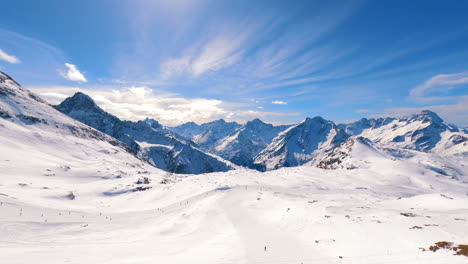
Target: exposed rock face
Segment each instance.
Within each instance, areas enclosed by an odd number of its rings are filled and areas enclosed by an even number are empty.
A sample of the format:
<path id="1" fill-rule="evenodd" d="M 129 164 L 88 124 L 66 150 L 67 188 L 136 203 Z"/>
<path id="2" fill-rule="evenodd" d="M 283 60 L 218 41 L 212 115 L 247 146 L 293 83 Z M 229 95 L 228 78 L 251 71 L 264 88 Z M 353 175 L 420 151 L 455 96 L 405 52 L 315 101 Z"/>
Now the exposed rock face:
<path id="1" fill-rule="evenodd" d="M 316 167 L 324 169 L 354 169 L 359 168 L 362 162 L 361 158 L 366 155 L 379 156 L 384 155 L 381 153 L 372 146 L 372 142 L 366 138 L 360 137 L 350 137 L 344 142 L 335 147 L 334 149 L 318 157 L 312 162 Z"/>

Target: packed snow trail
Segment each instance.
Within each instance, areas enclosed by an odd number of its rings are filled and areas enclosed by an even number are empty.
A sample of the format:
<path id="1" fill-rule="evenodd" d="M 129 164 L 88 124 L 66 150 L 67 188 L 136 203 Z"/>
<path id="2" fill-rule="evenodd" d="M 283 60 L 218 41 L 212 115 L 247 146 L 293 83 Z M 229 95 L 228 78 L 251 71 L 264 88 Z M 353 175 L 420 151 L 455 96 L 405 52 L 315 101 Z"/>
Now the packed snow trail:
<path id="1" fill-rule="evenodd" d="M 252 206 L 253 203 L 269 203 L 268 199 L 263 199 L 257 200 L 258 194 L 263 194 L 268 191 L 260 191 L 262 188 L 248 187 L 240 187 L 226 191 L 224 197 L 220 199 L 218 204 L 224 211 L 241 240 L 241 244 L 245 253 L 245 263 L 278 263 L 282 261 L 289 261 L 288 256 L 297 256 L 297 260 L 320 256 L 320 252 L 314 252 L 310 246 L 311 242 L 303 241 L 292 235 L 282 231 L 280 227 L 263 221 L 258 217 L 259 211 L 257 211 L 256 206 Z M 287 214 L 287 208 L 283 211 Z"/>

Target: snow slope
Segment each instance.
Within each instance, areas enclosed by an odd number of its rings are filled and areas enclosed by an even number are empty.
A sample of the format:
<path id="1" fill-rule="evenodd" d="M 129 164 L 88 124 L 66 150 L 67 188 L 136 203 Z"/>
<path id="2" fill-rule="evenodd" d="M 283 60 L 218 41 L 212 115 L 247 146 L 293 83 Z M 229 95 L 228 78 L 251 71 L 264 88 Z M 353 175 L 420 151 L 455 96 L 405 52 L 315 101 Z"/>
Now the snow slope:
<path id="1" fill-rule="evenodd" d="M 136 181 L 140 174 L 153 178 L 159 182 L 166 173 L 137 158 L 132 150 L 125 144 L 109 136 L 83 124 L 61 113 L 35 95 L 20 86 L 5 74 L 0 73 L 0 160 L 2 197 L 11 200 L 20 200 L 31 204 L 55 206 L 59 207 L 68 202 L 70 193 L 73 192 L 77 199 L 82 195 L 86 196 L 91 193 L 99 198 L 105 192 L 113 192 L 113 188 L 107 184 L 111 178 L 117 182 L 126 183 Z M 128 191 L 134 191 L 134 187 L 121 185 Z"/>
<path id="2" fill-rule="evenodd" d="M 156 120 L 150 119 L 136 122 L 128 121 L 123 121 L 101 109 L 88 95 L 79 92 L 74 95 L 66 99 L 60 104 L 56 106 L 58 110 L 88 125 L 120 140 L 126 143 L 137 153 L 144 159 L 149 161 L 157 167 L 170 172 L 179 173 L 193 173 L 195 174 L 219 171 L 225 171 L 235 168 L 230 163 L 214 155 L 206 153 L 198 148 L 194 143 L 181 138 L 176 134 L 159 124 Z"/>
<path id="3" fill-rule="evenodd" d="M 242 170 L 189 176 L 173 175 L 164 185 L 154 180 L 149 185 L 151 189 L 140 192 L 124 192 L 120 189 L 131 182 L 115 178 L 106 179 L 107 187 L 116 191 L 106 194 L 102 184 L 84 179 L 79 186 L 67 175 L 52 178 L 56 181 L 43 183 L 41 174 L 28 174 L 28 187 L 17 186 L 12 173 L 7 181 L 3 176 L 0 191 L 6 195 L 0 196 L 0 263 L 7 263 L 213 263 L 404 263 L 466 263 L 466 257 L 453 255 L 452 251 L 421 251 L 438 241 L 451 241 L 464 244 L 468 235 L 468 204 L 466 174 L 466 161 L 460 159 L 457 169 L 462 169 L 465 176 L 460 180 L 438 174 L 413 162 L 388 159 L 372 168 L 351 170 L 324 170 L 312 167 L 284 168 L 264 173 L 248 170 Z M 78 196 L 75 200 L 39 195 L 38 187 L 46 184 L 59 194 L 74 188 Z"/>

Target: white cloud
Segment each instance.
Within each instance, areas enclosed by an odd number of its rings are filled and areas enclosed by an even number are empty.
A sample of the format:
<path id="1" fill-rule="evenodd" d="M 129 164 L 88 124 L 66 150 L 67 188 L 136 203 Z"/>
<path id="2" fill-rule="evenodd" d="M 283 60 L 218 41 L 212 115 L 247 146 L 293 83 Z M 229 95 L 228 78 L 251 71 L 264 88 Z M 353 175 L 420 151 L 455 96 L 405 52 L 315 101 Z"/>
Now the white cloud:
<path id="1" fill-rule="evenodd" d="M 354 111 L 357 113 L 367 113 L 370 111 L 367 109 L 358 109 Z"/>
<path id="2" fill-rule="evenodd" d="M 241 59 L 243 52 L 242 46 L 245 42 L 247 37 L 246 34 L 222 34 L 206 42 L 197 49 L 196 48 L 191 50 L 190 54 L 181 57 L 171 58 L 164 61 L 160 66 L 162 75 L 164 77 L 168 77 L 187 74 L 191 77 L 198 77 L 208 72 L 222 69 L 235 63 Z"/>
<path id="3" fill-rule="evenodd" d="M 161 71 L 164 78 L 170 77 L 174 75 L 179 75 L 188 72 L 190 72 L 191 68 L 191 57 L 187 56 L 179 58 L 172 58 L 165 61 L 161 64 Z"/>
<path id="4" fill-rule="evenodd" d="M 37 93 L 51 104 L 58 104 L 65 98 L 72 95 L 77 91 L 81 91 L 91 96 L 101 108 L 125 120 L 131 120 L 135 121 L 144 119 L 147 117 L 153 118 L 159 121 L 163 124 L 171 126 L 176 125 L 190 121 L 194 121 L 198 123 L 203 123 L 222 118 L 230 120 L 250 120 L 254 118 L 263 118 L 285 116 L 297 116 L 299 113 L 268 112 L 245 109 L 246 105 L 236 104 L 218 100 L 203 98 L 183 98 L 173 94 L 154 94 L 152 88 L 142 86 L 140 87 L 130 87 L 119 89 L 109 89 L 109 87 L 94 87 L 91 89 L 83 89 L 76 87 L 29 87 L 33 92 Z"/>
<path id="5" fill-rule="evenodd" d="M 273 104 L 280 105 L 287 105 L 288 103 L 284 101 L 276 100 L 278 101 L 274 101 L 270 102 Z"/>
<path id="6" fill-rule="evenodd" d="M 234 36 L 220 36 L 207 43 L 198 57 L 193 61 L 192 66 L 192 72 L 194 76 L 198 76 L 206 72 L 211 71 L 215 71 L 224 68 L 233 64 L 239 60 L 242 54 L 241 49 L 242 44 L 245 39 Z"/>
<path id="7" fill-rule="evenodd" d="M 62 76 L 67 79 L 71 81 L 82 82 L 87 82 L 87 80 L 84 75 L 80 72 L 74 64 L 66 63 L 65 62 L 65 66 L 69 69 L 68 70 L 66 73 L 62 73 Z"/>
<path id="8" fill-rule="evenodd" d="M 273 12 L 249 12 L 227 17 L 222 16 L 210 18 L 210 26 L 200 26 L 199 22 L 206 20 L 203 10 L 204 4 L 191 4 L 192 9 L 182 3 L 176 4 L 155 4 L 144 0 L 145 4 L 131 4 L 128 8 L 136 8 L 140 14 L 131 23 L 136 33 L 133 38 L 129 35 L 129 41 L 134 41 L 135 50 L 127 50 L 116 59 L 114 67 L 115 75 L 125 76 L 129 80 L 147 83 L 170 82 L 182 88 L 188 81 L 204 85 L 199 89 L 208 94 L 227 93 L 234 89 L 236 93 L 252 93 L 258 90 L 301 85 L 331 78 L 335 76 L 320 70 L 328 67 L 342 59 L 355 53 L 358 49 L 357 45 L 343 47 L 339 42 L 320 44 L 319 40 L 328 35 L 345 22 L 348 17 L 360 8 L 361 4 L 344 4 L 337 7 L 329 5 L 317 5 L 315 10 L 309 15 L 308 19 L 291 28 L 287 25 L 295 15 L 295 11 L 285 16 L 278 16 Z M 151 28 L 163 26 L 170 29 L 170 34 L 164 34 L 164 42 L 160 42 L 162 35 L 152 32 Z M 324 72 L 319 76 L 315 76 L 317 72 Z M 173 6 L 183 6 L 182 10 Z M 196 31 L 196 37 L 191 34 Z M 158 72 L 152 72 L 155 68 Z"/>
<path id="9" fill-rule="evenodd" d="M 21 63 L 20 59 L 13 55 L 10 55 L 5 52 L 1 49 L 0 50 L 0 60 L 1 60 L 5 61 L 9 63 L 16 64 Z"/>
<path id="10" fill-rule="evenodd" d="M 450 98 L 446 96 L 427 96 L 427 93 L 431 92 L 442 91 L 446 91 L 460 85 L 464 84 L 468 84 L 468 72 L 460 72 L 462 73 L 450 74 L 440 74 L 433 77 L 426 81 L 422 84 L 414 88 L 410 92 L 410 98 L 417 101 L 424 102 L 428 102 L 440 100 Z M 468 88 L 468 86 L 464 88 Z"/>

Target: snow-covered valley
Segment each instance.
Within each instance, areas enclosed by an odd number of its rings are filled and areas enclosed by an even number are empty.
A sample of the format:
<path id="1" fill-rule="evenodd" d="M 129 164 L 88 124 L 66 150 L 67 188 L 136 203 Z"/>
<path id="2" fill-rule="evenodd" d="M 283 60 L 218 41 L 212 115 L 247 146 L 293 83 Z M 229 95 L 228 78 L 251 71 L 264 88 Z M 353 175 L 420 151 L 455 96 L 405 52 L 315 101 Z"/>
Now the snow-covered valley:
<path id="1" fill-rule="evenodd" d="M 448 154 L 400 147 L 401 141 L 386 145 L 353 135 L 325 153 L 299 167 L 286 167 L 265 172 L 239 167 L 229 171 L 203 174 L 173 174 L 157 168 L 142 160 L 126 145 L 61 113 L 2 74 L 0 89 L 0 263 L 265 263 L 467 263 L 467 258 L 451 249 L 429 250 L 437 241 L 453 242 L 454 246 L 468 244 L 468 164 L 465 141 L 448 145 L 453 150 Z M 302 140 L 305 129 L 288 137 L 289 128 L 274 141 L 278 145 L 291 138 Z M 372 135 L 384 141 L 382 129 Z M 461 138 L 465 132 L 455 131 Z"/>

